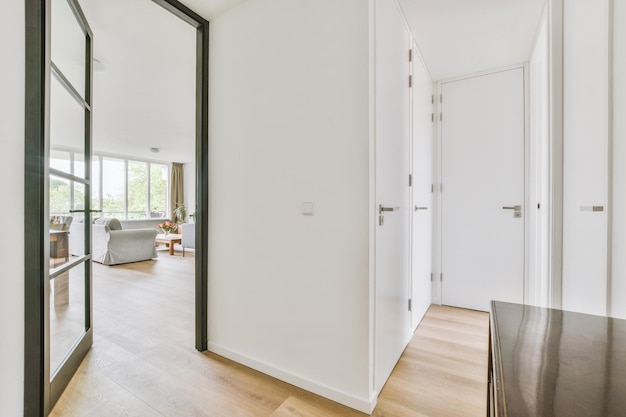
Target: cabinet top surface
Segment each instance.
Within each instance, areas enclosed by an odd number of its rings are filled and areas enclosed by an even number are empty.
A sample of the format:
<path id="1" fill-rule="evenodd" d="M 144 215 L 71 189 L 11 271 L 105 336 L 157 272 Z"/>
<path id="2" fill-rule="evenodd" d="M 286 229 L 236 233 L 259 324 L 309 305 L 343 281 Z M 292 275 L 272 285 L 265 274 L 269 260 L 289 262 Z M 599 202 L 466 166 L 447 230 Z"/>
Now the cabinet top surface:
<path id="1" fill-rule="evenodd" d="M 504 415 L 511 417 L 536 416 L 567 417 L 626 416 L 626 320 L 616 319 L 544 308 L 492 301 L 491 310 L 491 321 L 493 366 L 501 403 L 506 410 Z"/>

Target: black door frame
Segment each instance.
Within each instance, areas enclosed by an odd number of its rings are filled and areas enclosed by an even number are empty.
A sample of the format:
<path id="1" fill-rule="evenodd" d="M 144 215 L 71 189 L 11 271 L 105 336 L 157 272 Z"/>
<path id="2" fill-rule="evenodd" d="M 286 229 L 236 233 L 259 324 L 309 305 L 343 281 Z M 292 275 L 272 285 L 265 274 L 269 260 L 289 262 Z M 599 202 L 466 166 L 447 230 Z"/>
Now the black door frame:
<path id="1" fill-rule="evenodd" d="M 24 406 L 24 417 L 45 417 L 51 410 L 47 337 L 46 309 L 50 306 L 46 298 L 46 249 L 50 243 L 43 237 L 48 228 L 44 218 L 48 202 L 46 197 L 49 138 L 45 135 L 49 121 L 47 113 L 50 75 L 50 54 L 48 44 L 50 27 L 49 20 L 50 0 L 25 0 L 25 191 L 24 255 L 25 311 Z M 209 77 L 208 68 L 209 22 L 177 0 L 152 0 L 197 29 L 196 67 L 196 242 L 195 287 L 195 348 L 200 351 L 206 351 L 208 340 L 208 313 L 207 309 L 208 291 L 208 98 Z"/>

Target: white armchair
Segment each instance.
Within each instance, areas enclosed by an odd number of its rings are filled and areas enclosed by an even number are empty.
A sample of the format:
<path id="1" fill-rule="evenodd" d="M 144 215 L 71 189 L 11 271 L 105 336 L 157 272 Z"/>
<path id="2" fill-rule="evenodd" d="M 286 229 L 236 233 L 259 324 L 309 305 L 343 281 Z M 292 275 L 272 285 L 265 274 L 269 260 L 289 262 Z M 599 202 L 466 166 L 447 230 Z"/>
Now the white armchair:
<path id="1" fill-rule="evenodd" d="M 102 218 L 95 221 L 92 227 L 92 257 L 93 261 L 108 265 L 113 265 L 141 261 L 158 257 L 155 246 L 155 238 L 158 233 L 156 229 L 151 228 L 122 230 L 119 220 Z M 82 223 L 73 223 L 70 227 L 70 252 L 75 255 L 84 255 L 84 231 Z"/>
<path id="2" fill-rule="evenodd" d="M 182 234 L 181 245 L 183 249 L 183 257 L 185 254 L 185 248 L 190 248 L 195 249 L 195 223 L 184 223 L 178 226 L 180 227 Z"/>

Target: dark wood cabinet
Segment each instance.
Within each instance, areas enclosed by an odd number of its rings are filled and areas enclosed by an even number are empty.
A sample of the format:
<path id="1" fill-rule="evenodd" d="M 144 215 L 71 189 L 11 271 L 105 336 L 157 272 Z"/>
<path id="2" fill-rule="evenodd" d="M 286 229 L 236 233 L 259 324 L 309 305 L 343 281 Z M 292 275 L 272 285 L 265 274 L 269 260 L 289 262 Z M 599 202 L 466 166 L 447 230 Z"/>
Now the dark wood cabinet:
<path id="1" fill-rule="evenodd" d="M 510 417 L 626 417 L 626 320 L 616 319 L 544 308 L 499 302 L 491 302 L 490 329 L 488 409 L 487 416 Z"/>

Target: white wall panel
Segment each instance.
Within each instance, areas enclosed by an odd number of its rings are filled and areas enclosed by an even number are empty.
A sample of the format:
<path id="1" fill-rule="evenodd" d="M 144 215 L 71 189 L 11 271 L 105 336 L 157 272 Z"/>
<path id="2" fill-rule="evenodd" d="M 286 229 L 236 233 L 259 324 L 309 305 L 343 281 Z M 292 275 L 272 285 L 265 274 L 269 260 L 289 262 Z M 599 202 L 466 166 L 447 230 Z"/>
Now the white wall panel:
<path id="1" fill-rule="evenodd" d="M 2 143 L 2 164 L 0 164 L 0 186 L 5 203 L 2 210 L 3 218 L 11 223 L 13 231 L 11 239 L 0 240 L 0 265 L 2 265 L 2 286 L 0 293 L 0 416 L 23 416 L 24 319 L 24 242 L 22 233 L 24 221 L 24 179 L 24 41 L 25 34 L 24 17 L 24 2 L 20 0 L 3 0 L 0 4 L 0 53 L 2 57 L 2 66 L 0 80 L 0 143 Z"/>
<path id="2" fill-rule="evenodd" d="M 310 390 L 364 410 L 370 404 L 369 343 L 369 77 L 369 17 L 367 3 L 360 0 L 250 0 L 211 21 L 210 205 L 209 216 L 209 348 Z M 302 202 L 313 202 L 314 216 L 302 215 Z"/>
<path id="3" fill-rule="evenodd" d="M 614 84 L 613 95 L 614 93 L 613 156 L 613 223 L 612 227 L 613 237 L 611 300 L 611 306 L 610 315 L 615 317 L 626 318 L 626 119 L 623 115 L 626 115 L 626 2 L 619 0 L 614 1 L 613 26 L 614 43 L 613 48 L 614 53 L 613 57 L 614 61 L 613 76 Z"/>
<path id="4" fill-rule="evenodd" d="M 563 309 L 596 314 L 606 314 L 607 301 L 607 242 L 608 130 L 608 0 L 570 0 L 564 4 L 564 137 L 563 280 L 562 305 Z M 593 206 L 604 206 L 604 211 L 584 211 Z"/>
<path id="5" fill-rule="evenodd" d="M 530 117 L 529 184 L 530 201 L 528 202 L 529 260 L 527 303 L 547 307 L 549 306 L 549 266 L 548 262 L 549 238 L 550 189 L 549 184 L 549 127 L 550 123 L 549 116 L 549 46 L 547 12 L 546 7 L 537 35 L 529 66 L 530 75 L 529 98 Z"/>

